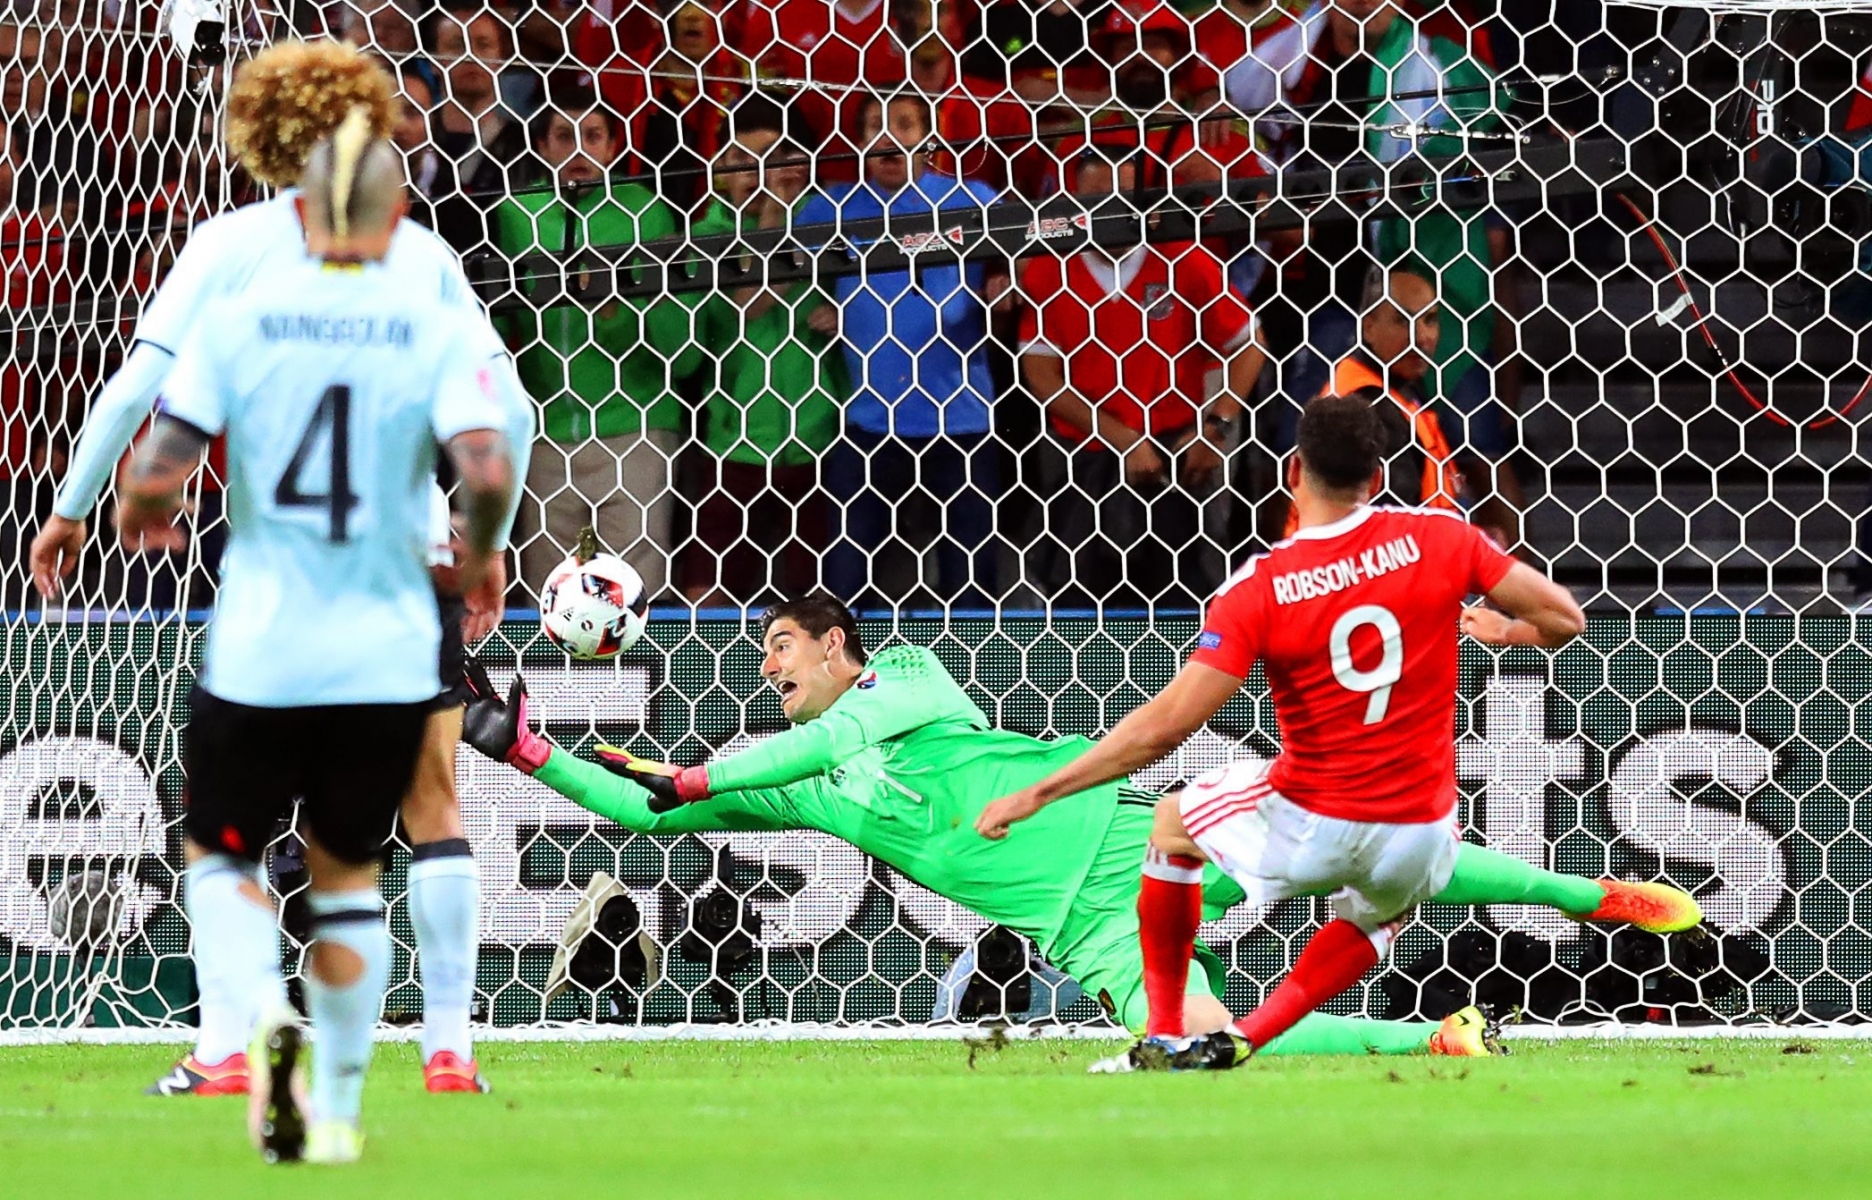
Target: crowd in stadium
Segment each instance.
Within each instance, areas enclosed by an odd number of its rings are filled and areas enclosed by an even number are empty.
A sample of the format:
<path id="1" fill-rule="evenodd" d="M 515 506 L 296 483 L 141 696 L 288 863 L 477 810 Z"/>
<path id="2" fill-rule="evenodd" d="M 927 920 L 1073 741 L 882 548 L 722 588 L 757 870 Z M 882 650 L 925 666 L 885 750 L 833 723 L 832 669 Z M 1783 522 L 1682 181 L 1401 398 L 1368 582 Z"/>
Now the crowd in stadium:
<path id="1" fill-rule="evenodd" d="M 497 310 L 544 420 L 522 519 L 520 581 L 539 580 L 589 521 L 664 596 L 714 605 L 794 592 L 819 581 L 848 601 L 1189 606 L 1209 594 L 1246 547 L 1279 536 L 1287 515 L 1275 474 L 1300 402 L 1327 389 L 1373 388 L 1423 469 L 1392 473 L 1398 499 L 1464 508 L 1511 546 L 1515 541 L 1516 280 L 1511 227 L 1498 213 L 1445 211 L 1410 219 L 1328 222 L 1261 240 L 1110 248 L 858 278 L 582 304 L 521 302 Z M 915 213 L 1072 192 L 1084 197 L 1460 149 L 1460 133 L 1500 121 L 1489 21 L 1441 0 L 1329 0 L 1299 10 L 1235 0 L 1185 11 L 1149 0 L 538 0 L 340 0 L 306 28 L 369 47 L 399 80 L 413 210 L 469 259 Z M 36 18 L 1 27 L 10 308 L 26 311 L 97 296 L 99 321 L 86 338 L 43 338 L 22 320 L 5 372 L 9 547 L 45 512 L 66 440 L 190 222 L 256 193 L 220 156 L 215 107 L 159 38 L 124 36 L 123 20 L 154 28 L 154 7 L 49 0 Z M 130 597 L 161 604 L 175 593 L 130 581 Z M 1280 103 L 1308 118 L 1247 120 Z M 1411 121 L 1440 135 L 1406 140 L 1395 131 Z"/>

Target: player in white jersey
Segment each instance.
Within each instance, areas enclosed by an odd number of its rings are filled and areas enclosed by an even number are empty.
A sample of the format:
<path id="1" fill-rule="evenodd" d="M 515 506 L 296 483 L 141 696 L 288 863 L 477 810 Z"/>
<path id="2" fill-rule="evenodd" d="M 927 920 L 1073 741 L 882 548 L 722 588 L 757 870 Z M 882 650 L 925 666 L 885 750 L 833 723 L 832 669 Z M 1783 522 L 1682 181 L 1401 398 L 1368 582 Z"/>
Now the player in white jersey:
<path id="1" fill-rule="evenodd" d="M 85 545 L 87 520 L 173 364 L 174 357 L 211 302 L 306 259 L 305 238 L 291 190 L 214 218 L 196 228 L 140 320 L 129 354 L 99 396 L 76 443 L 50 518 L 33 543 L 30 564 L 41 594 L 54 599 Z M 478 884 L 453 784 L 460 729 L 460 641 L 483 637 L 499 619 L 506 576 L 498 561 L 465 623 L 459 591 L 447 602 L 436 711 L 426 730 L 423 760 L 402 810 L 404 836 L 413 848 L 408 892 L 424 991 L 423 1066 L 430 1091 L 486 1091 L 473 1055 L 469 1021 L 480 932 Z M 388 134 L 394 109 L 393 83 L 370 58 L 340 43 L 289 43 L 270 48 L 243 65 L 228 96 L 228 141 L 250 173 L 275 187 L 294 184 L 309 148 L 356 106 L 369 112 L 374 134 Z M 254 1014 L 221 995 L 213 980 L 201 980 L 200 1031 L 195 1048 L 149 1089 L 152 1094 L 247 1094 L 245 1049 Z M 397 226 L 386 265 L 417 294 L 480 317 L 481 312 L 454 252 L 431 231 L 406 220 Z M 523 478 L 535 415 L 496 333 L 481 319 L 477 332 L 510 409 L 506 433 Z M 447 542 L 447 511 L 443 501 L 437 538 Z M 511 510 L 499 535 L 503 547 L 513 519 Z"/>
<path id="2" fill-rule="evenodd" d="M 415 292 L 388 262 L 393 229 L 406 209 L 401 160 L 387 141 L 373 140 L 362 109 L 311 152 L 298 201 L 309 257 L 258 276 L 243 293 L 209 301 L 168 374 L 151 431 L 136 448 L 121 494 L 117 525 L 127 548 L 179 547 L 182 488 L 211 438 L 226 433 L 231 536 L 185 735 L 187 902 L 199 971 L 255 998 L 261 1015 L 249 1053 L 254 1138 L 269 1160 L 356 1161 L 362 1092 L 391 951 L 377 875 L 402 796 L 415 773 L 432 704 L 442 624 L 428 568 L 431 487 L 440 442 L 455 470 L 464 512 L 462 575 L 470 586 L 486 574 L 517 479 L 502 430 L 508 421 L 471 314 Z M 277 821 L 298 798 L 310 877 L 308 905 L 315 926 L 304 993 L 318 1044 L 305 1094 L 298 1018 L 286 1002 L 272 909 L 251 873 Z"/>

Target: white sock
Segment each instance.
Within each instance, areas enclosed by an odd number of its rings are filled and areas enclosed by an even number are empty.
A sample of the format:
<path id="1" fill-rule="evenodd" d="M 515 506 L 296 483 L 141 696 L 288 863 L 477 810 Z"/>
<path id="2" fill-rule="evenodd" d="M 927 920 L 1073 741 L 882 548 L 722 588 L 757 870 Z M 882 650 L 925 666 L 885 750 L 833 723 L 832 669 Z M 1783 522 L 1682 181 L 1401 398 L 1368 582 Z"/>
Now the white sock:
<path id="1" fill-rule="evenodd" d="M 421 1059 L 426 1063 L 437 1053 L 446 1049 L 469 1061 L 474 1056 L 469 1024 L 479 944 L 479 898 L 477 870 L 465 838 L 415 845 L 408 877 L 409 912 L 415 934 L 424 996 L 424 1020 L 421 1047 Z"/>
<path id="2" fill-rule="evenodd" d="M 200 1026 L 194 1054 L 199 1061 L 212 1065 L 246 1049 L 257 1015 L 270 1004 L 287 1002 L 279 966 L 278 920 L 270 906 L 260 906 L 239 890 L 244 882 L 259 883 L 258 867 L 229 855 L 211 854 L 188 866 L 185 872 L 185 907 L 192 929 L 192 951 L 199 994 Z"/>
<path id="3" fill-rule="evenodd" d="M 305 971 L 305 993 L 315 1041 L 312 1059 L 310 1106 L 314 1120 L 357 1123 L 365 1077 L 371 1055 L 373 1030 L 380 1016 L 389 967 L 390 948 L 381 895 L 375 889 L 312 894 L 308 897 L 314 925 L 314 943 L 332 943 L 351 950 L 363 960 L 363 972 L 347 986 L 323 984 L 311 968 Z"/>

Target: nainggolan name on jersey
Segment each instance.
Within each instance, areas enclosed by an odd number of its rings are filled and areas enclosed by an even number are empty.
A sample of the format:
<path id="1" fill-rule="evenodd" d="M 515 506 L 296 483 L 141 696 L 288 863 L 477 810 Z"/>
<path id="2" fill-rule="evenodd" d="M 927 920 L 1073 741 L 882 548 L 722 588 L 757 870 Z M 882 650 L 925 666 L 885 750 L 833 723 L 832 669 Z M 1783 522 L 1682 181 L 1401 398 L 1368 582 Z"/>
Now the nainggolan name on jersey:
<path id="1" fill-rule="evenodd" d="M 349 346 L 366 347 L 378 345 L 407 350 L 413 338 L 412 322 L 402 318 L 379 319 L 371 316 L 344 317 L 319 314 L 269 314 L 259 317 L 259 331 L 266 342 L 299 341 L 331 346 Z"/>
<path id="2" fill-rule="evenodd" d="M 1421 550 L 1411 533 L 1365 550 L 1357 556 L 1348 556 L 1321 567 L 1284 573 L 1273 577 L 1271 582 L 1276 602 L 1284 605 L 1329 595 L 1415 563 L 1421 559 Z"/>

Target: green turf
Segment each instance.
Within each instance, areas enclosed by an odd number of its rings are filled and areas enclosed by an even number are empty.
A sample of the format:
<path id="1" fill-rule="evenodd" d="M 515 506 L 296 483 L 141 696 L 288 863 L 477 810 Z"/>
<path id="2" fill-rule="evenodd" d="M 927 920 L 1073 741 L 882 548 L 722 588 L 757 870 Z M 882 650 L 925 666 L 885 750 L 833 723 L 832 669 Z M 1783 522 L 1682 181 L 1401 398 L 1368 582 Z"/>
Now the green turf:
<path id="1" fill-rule="evenodd" d="M 342 1174 L 303 1167 L 265 1168 L 241 1139 L 242 1101 L 147 1098 L 138 1092 L 172 1060 L 173 1047 L 45 1047 L 0 1049 L 0 1197 L 131 1198 L 287 1196 L 703 1197 L 951 1196 L 968 1197 L 1460 1197 L 1749 1197 L 1865 1195 L 1872 1187 L 1863 1156 L 1872 1134 L 1872 1042 L 1525 1043 L 1509 1060 L 1363 1059 L 1264 1061 L 1223 1076 L 1086 1077 L 1083 1066 L 1104 1045 L 1032 1041 L 971 1050 L 956 1043 L 712 1043 L 485 1045 L 481 1052 L 495 1095 L 431 1097 L 421 1092 L 413 1046 L 381 1047 L 366 1102 L 367 1160 Z"/>

